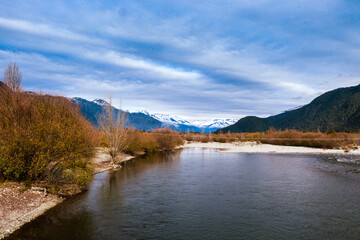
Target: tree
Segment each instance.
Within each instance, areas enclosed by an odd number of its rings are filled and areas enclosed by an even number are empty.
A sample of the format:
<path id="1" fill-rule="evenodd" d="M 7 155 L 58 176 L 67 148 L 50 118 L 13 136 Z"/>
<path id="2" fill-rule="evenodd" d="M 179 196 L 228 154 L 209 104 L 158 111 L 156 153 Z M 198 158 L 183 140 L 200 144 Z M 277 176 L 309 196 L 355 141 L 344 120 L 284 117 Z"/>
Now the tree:
<path id="1" fill-rule="evenodd" d="M 125 126 L 128 119 L 128 114 L 124 111 L 121 110 L 121 108 L 117 111 L 112 105 L 112 99 L 110 95 L 109 99 L 109 103 L 105 105 L 103 112 L 98 116 L 99 128 L 103 133 L 108 142 L 108 147 L 106 150 L 110 156 L 113 164 L 115 164 L 115 162 L 118 157 L 125 148 L 128 136 L 128 132 Z"/>
<path id="2" fill-rule="evenodd" d="M 9 64 L 7 69 L 4 72 L 3 81 L 11 90 L 15 92 L 19 92 L 21 90 L 21 86 L 22 74 L 19 70 L 19 67 L 15 64 L 17 63 L 12 63 L 14 64 Z"/>

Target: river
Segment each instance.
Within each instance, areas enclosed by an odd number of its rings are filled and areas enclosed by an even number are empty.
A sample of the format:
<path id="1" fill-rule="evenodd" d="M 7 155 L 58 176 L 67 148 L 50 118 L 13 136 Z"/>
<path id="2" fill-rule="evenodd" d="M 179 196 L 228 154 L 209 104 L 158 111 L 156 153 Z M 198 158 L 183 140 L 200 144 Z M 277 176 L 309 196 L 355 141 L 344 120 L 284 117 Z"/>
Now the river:
<path id="1" fill-rule="evenodd" d="M 123 165 L 121 170 L 114 172 L 106 172 L 96 175 L 87 192 L 68 200 L 48 211 L 44 215 L 25 225 L 7 239 L 180 239 L 360 239 L 360 175 L 352 172 L 360 168 L 360 161 L 355 157 L 349 157 L 317 155 L 291 155 L 224 153 L 209 149 L 190 148 L 173 153 L 161 153 L 138 158 Z"/>

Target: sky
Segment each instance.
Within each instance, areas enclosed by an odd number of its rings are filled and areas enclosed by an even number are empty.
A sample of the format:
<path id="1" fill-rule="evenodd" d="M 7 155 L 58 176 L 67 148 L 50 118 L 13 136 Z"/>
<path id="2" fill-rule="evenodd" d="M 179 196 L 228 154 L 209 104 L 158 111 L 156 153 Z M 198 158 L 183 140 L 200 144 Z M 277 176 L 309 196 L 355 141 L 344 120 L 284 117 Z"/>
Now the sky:
<path id="1" fill-rule="evenodd" d="M 5 0 L 0 2 L 0 72 L 10 63 L 15 62 L 23 73 L 23 86 L 28 90 L 63 95 L 69 97 L 80 97 L 92 100 L 97 98 L 108 99 L 111 94 L 115 106 L 132 111 L 146 110 L 152 113 L 165 113 L 190 119 L 233 118 L 238 119 L 247 115 L 270 116 L 309 103 L 312 99 L 329 90 L 360 84 L 360 0 L 208 0 L 204 1 L 174 0 L 127 0 L 61 1 Z"/>

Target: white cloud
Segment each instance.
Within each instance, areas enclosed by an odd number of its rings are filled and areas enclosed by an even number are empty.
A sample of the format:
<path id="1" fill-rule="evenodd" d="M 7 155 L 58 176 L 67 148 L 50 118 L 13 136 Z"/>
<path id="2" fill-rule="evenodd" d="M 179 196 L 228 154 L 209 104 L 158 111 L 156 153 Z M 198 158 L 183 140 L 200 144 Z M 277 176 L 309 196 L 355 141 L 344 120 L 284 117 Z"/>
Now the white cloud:
<path id="1" fill-rule="evenodd" d="M 27 21 L 20 20 L 14 19 L 9 19 L 0 17 L 0 27 L 15 31 L 21 32 L 34 35 L 38 35 L 44 37 L 60 38 L 65 40 L 90 43 L 95 44 L 105 44 L 105 41 L 95 38 L 86 36 L 81 34 L 75 33 L 66 29 L 56 28 L 50 25 L 41 23 L 35 23 Z"/>
<path id="2" fill-rule="evenodd" d="M 92 51 L 88 51 L 83 53 L 83 57 L 96 61 L 103 62 L 116 65 L 123 67 L 142 70 L 151 72 L 157 74 L 151 78 L 157 78 L 179 80 L 185 80 L 194 84 L 199 84 L 199 81 L 204 81 L 204 76 L 196 72 L 192 71 L 186 71 L 179 69 L 170 67 L 166 67 L 152 62 L 151 61 L 137 58 L 112 51 L 107 51 L 103 53 Z"/>
<path id="3" fill-rule="evenodd" d="M 301 1 L 278 1 L 262 0 L 256 1 L 210 0 L 205 3 L 186 0 L 174 2 L 162 1 L 149 4 L 143 1 L 99 2 L 80 1 L 64 3 L 48 3 L 16 1 L 0 3 L 0 38 L 4 49 L 0 51 L 0 67 L 14 61 L 19 64 L 24 73 L 24 80 L 29 86 L 56 90 L 70 96 L 84 96 L 90 99 L 99 97 L 106 98 L 110 92 L 123 98 L 125 106 L 153 111 L 176 111 L 175 115 L 198 116 L 234 117 L 247 114 L 258 115 L 273 114 L 296 105 L 307 103 L 320 92 L 338 87 L 357 83 L 360 75 L 358 35 L 352 34 L 358 28 L 356 23 L 348 24 L 338 21 L 342 9 L 338 7 L 341 2 L 337 0 Z M 11 33 L 11 38 L 1 32 Z"/>

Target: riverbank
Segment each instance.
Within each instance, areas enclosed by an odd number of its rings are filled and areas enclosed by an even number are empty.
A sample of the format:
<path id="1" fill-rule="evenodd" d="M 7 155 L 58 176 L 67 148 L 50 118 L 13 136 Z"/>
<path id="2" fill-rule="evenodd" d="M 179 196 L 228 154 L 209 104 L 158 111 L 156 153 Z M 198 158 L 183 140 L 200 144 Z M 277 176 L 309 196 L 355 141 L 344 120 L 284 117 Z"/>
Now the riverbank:
<path id="1" fill-rule="evenodd" d="M 95 174 L 102 172 L 120 168 L 120 164 L 124 162 L 128 161 L 136 157 L 128 154 L 121 154 L 118 158 L 115 165 L 113 164 L 112 164 L 110 156 L 105 152 L 103 148 L 97 148 L 97 151 L 95 156 L 92 160 L 92 164 L 91 165 Z"/>
<path id="2" fill-rule="evenodd" d="M 26 223 L 32 220 L 41 215 L 46 211 L 51 208 L 62 202 L 64 199 L 52 194 L 48 194 L 45 188 L 36 187 L 28 188 L 27 190 L 23 183 L 3 183 L 0 187 L 0 239 L 13 232 L 19 228 Z"/>
<path id="3" fill-rule="evenodd" d="M 33 187 L 29 188 L 24 185 L 24 183 L 8 182 L 0 184 L 0 239 L 1 239 L 15 231 L 28 222 L 33 220 L 58 204 L 64 201 L 67 198 L 57 195 L 48 193 L 47 189 L 43 187 Z M 125 154 L 120 155 L 114 166 L 111 161 L 110 157 L 100 148 L 98 148 L 95 156 L 92 160 L 91 166 L 95 174 L 102 172 L 121 168 L 120 163 L 128 161 L 136 157 Z M 83 191 L 74 189 L 68 196 L 75 195 L 80 193 Z"/>
<path id="4" fill-rule="evenodd" d="M 341 149 L 325 149 L 305 147 L 291 146 L 284 146 L 278 145 L 264 144 L 253 142 L 238 142 L 228 143 L 210 142 L 206 143 L 196 142 L 188 142 L 181 146 L 183 148 L 201 148 L 218 149 L 219 151 L 226 152 L 254 153 L 283 154 L 339 154 L 360 155 L 360 149 L 346 151 Z"/>

